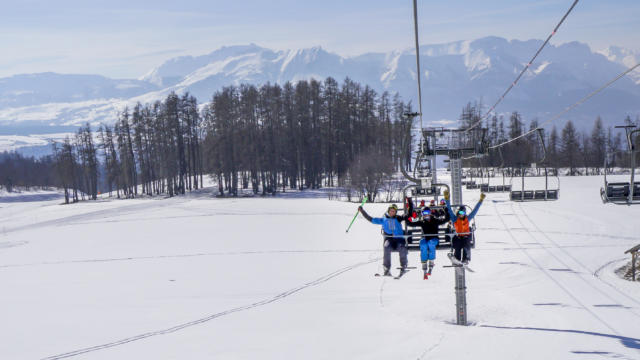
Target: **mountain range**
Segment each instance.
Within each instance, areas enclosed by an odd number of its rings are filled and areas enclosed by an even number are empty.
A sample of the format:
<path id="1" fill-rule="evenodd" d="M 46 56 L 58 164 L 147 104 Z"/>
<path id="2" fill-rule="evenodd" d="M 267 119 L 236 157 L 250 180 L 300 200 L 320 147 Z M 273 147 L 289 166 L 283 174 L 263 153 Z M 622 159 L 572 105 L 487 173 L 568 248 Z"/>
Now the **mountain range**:
<path id="1" fill-rule="evenodd" d="M 229 85 L 295 82 L 312 78 L 322 80 L 329 76 L 341 81 L 347 77 L 382 92 L 399 93 L 402 98 L 416 103 L 417 93 L 415 62 L 415 50 L 411 49 L 344 57 L 317 47 L 298 50 L 273 50 L 252 44 L 248 45 L 223 47 L 205 55 L 176 57 L 165 62 L 138 79 L 111 79 L 97 75 L 69 75 L 50 73 L 17 75 L 0 79 L 0 129 L 28 127 L 34 129 L 52 126 L 66 126 L 86 123 L 112 123 L 125 106 L 132 107 L 136 102 L 147 103 L 163 99 L 171 92 L 190 92 L 202 103 L 207 102 L 217 90 Z M 507 40 L 496 36 L 474 40 L 420 46 L 424 119 L 433 124 L 446 124 L 456 120 L 465 104 L 470 101 L 480 101 L 487 107 L 493 104 L 522 69 L 541 44 L 542 40 Z M 564 44 L 547 46 L 524 76 L 497 110 L 504 115 L 517 109 L 528 120 L 535 118 L 544 121 L 640 61 L 640 52 L 617 47 L 594 52 L 587 44 L 570 42 Z M 640 72 L 636 71 L 565 116 L 581 126 L 591 126 L 597 114 L 608 124 L 620 123 L 627 114 L 634 118 L 640 114 Z"/>

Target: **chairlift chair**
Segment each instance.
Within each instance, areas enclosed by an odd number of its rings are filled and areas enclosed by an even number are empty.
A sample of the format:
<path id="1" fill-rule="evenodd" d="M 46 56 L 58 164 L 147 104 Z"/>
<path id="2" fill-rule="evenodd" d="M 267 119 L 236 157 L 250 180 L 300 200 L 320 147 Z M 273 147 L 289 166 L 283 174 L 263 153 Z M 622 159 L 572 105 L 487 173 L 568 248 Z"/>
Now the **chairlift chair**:
<path id="1" fill-rule="evenodd" d="M 521 166 L 520 171 L 522 187 L 521 190 L 513 190 L 513 185 L 514 175 L 513 173 L 510 182 L 510 201 L 540 201 L 559 200 L 560 181 L 557 172 L 550 174 L 545 162 L 546 156 L 546 148 L 541 128 L 537 128 L 537 132 L 543 151 L 543 157 L 537 162 L 544 165 L 545 189 L 527 189 L 526 186 L 525 178 L 540 177 L 535 175 L 527 176 L 528 167 Z M 549 189 L 549 176 L 555 177 L 557 182 L 557 187 L 553 189 Z"/>
<path id="2" fill-rule="evenodd" d="M 421 200 L 430 201 L 430 198 L 420 199 L 420 187 L 415 184 L 407 185 L 403 190 L 404 205 L 401 210 L 403 214 L 407 214 L 410 210 L 410 202 L 414 204 L 419 204 Z M 417 227 L 411 226 L 405 223 L 405 229 L 407 246 L 411 249 L 419 247 L 419 243 L 423 236 L 421 227 Z M 437 246 L 451 246 L 452 237 L 455 233 L 450 222 L 440 226 L 438 233 L 439 242 Z M 475 234 L 476 224 L 475 218 L 470 220 L 471 240 L 471 246 L 475 248 Z M 432 187 L 436 188 L 439 193 L 443 187 L 449 190 L 448 184 L 432 184 Z M 464 207 L 467 212 L 471 212 L 472 208 L 466 205 L 451 205 L 452 208 Z M 416 206 L 412 209 L 416 211 L 416 215 L 421 218 L 423 209 Z M 437 205 L 435 206 L 427 206 L 431 209 L 444 209 L 446 212 L 446 206 Z M 411 194 L 413 197 L 407 196 Z"/>
<path id="3" fill-rule="evenodd" d="M 600 193 L 603 203 L 611 203 L 621 205 L 625 205 L 640 204 L 640 182 L 635 182 L 635 160 L 638 150 L 633 140 L 636 133 L 640 133 L 640 129 L 632 130 L 636 127 L 633 125 L 627 125 L 623 126 L 616 126 L 616 128 L 624 128 L 626 132 L 628 151 L 630 154 L 630 182 L 614 182 L 612 183 L 607 181 L 607 168 L 608 170 L 607 158 L 612 158 L 614 154 L 606 154 L 604 166 L 604 187 L 600 188 Z"/>

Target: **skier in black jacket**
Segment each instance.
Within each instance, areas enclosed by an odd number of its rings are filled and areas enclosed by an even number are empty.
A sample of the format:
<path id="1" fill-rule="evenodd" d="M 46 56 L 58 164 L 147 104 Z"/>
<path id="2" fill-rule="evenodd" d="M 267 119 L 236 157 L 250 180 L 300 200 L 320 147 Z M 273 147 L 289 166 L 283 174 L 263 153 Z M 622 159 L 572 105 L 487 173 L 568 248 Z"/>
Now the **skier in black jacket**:
<path id="1" fill-rule="evenodd" d="M 429 208 L 423 209 L 422 220 L 411 223 L 412 226 L 421 226 L 424 236 L 420 241 L 420 245 L 422 268 L 424 272 L 424 279 L 426 280 L 431 273 L 436 255 L 436 247 L 439 241 L 438 236 L 438 232 L 439 226 L 447 223 L 450 219 L 449 213 L 445 213 L 444 219 L 439 219 Z"/>

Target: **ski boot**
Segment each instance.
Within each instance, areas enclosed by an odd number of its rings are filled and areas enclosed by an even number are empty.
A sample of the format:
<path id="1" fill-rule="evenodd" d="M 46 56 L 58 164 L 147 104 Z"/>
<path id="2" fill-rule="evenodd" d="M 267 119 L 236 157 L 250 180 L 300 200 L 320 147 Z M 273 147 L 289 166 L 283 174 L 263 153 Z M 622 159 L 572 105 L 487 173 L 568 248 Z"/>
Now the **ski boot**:
<path id="1" fill-rule="evenodd" d="M 422 263 L 423 274 L 424 274 L 423 278 L 424 280 L 428 280 L 430 274 L 430 270 L 429 268 L 428 261 L 427 263 L 426 261 Z"/>
<path id="2" fill-rule="evenodd" d="M 384 268 L 383 276 L 392 276 L 391 272 L 390 274 L 390 269 L 388 268 Z"/>

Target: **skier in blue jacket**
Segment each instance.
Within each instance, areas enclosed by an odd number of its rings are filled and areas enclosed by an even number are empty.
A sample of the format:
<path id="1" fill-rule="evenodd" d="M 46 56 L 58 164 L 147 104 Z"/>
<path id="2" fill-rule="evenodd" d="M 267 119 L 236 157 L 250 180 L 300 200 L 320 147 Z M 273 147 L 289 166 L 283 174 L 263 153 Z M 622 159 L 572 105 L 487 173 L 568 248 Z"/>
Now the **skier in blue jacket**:
<path id="1" fill-rule="evenodd" d="M 400 260 L 401 273 L 405 272 L 408 262 L 407 258 L 408 252 L 404 235 L 404 231 L 401 222 L 408 218 L 408 214 L 403 216 L 398 216 L 397 213 L 398 208 L 395 204 L 391 204 L 383 217 L 377 218 L 373 218 L 360 206 L 358 209 L 367 220 L 373 224 L 382 225 L 383 239 L 383 248 L 384 252 L 383 259 L 384 276 L 390 276 L 391 258 L 391 251 L 398 251 Z"/>

